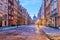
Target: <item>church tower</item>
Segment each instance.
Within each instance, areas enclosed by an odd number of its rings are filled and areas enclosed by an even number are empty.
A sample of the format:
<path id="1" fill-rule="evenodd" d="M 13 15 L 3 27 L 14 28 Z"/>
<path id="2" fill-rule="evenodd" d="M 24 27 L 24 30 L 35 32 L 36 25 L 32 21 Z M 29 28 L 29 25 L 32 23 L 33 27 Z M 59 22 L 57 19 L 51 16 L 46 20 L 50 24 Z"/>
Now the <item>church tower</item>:
<path id="1" fill-rule="evenodd" d="M 34 13 L 33 19 L 33 23 L 34 25 L 37 18 L 36 17 Z"/>

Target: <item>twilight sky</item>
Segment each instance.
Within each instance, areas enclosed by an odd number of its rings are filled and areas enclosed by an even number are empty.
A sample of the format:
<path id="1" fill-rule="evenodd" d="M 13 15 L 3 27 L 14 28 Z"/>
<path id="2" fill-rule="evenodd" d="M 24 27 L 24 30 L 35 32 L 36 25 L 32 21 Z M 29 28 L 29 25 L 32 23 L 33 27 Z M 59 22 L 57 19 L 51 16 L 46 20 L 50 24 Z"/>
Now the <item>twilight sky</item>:
<path id="1" fill-rule="evenodd" d="M 31 17 L 32 19 L 35 13 L 36 17 L 41 6 L 43 0 L 20 0 L 20 4 L 25 8 L 26 8 L 28 12 Z"/>

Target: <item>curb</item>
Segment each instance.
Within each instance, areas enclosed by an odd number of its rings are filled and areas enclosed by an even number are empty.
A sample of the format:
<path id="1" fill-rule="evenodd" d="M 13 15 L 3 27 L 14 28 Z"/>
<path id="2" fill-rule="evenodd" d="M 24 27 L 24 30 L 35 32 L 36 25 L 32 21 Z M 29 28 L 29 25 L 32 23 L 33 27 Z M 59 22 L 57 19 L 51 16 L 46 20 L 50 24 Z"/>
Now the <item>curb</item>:
<path id="1" fill-rule="evenodd" d="M 45 37 L 46 35 L 49 40 L 53 40 L 55 39 L 51 39 L 48 35 L 49 34 L 46 34 L 42 29 L 42 31 L 45 35 Z"/>

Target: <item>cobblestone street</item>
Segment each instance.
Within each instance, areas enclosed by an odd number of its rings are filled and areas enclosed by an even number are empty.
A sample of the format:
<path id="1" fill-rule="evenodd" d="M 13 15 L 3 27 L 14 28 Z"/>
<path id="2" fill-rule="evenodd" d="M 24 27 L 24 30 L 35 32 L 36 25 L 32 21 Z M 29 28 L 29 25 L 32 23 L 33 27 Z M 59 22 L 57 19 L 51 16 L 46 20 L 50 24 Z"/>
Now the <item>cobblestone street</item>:
<path id="1" fill-rule="evenodd" d="M 40 32 L 36 32 L 36 28 L 30 27 L 32 25 L 25 27 L 19 27 L 15 29 L 8 30 L 2 31 L 0 33 L 0 40 L 48 40 L 48 39 L 42 31 L 40 29 Z"/>
<path id="2" fill-rule="evenodd" d="M 0 40 L 60 40 L 60 0 L 0 0 Z"/>

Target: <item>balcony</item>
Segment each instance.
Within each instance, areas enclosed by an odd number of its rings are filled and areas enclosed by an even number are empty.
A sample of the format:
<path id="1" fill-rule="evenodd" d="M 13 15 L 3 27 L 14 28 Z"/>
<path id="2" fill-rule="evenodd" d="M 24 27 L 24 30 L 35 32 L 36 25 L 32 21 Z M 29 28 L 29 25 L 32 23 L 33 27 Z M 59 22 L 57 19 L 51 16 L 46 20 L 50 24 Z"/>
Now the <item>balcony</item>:
<path id="1" fill-rule="evenodd" d="M 16 6 L 12 7 L 16 10 L 18 10 L 18 7 Z"/>
<path id="2" fill-rule="evenodd" d="M 12 9 L 13 7 L 14 6 L 9 3 L 8 5 L 8 9 Z"/>
<path id="3" fill-rule="evenodd" d="M 51 15 L 57 14 L 58 12 L 57 8 L 55 9 L 52 11 L 51 10 Z"/>
<path id="4" fill-rule="evenodd" d="M 14 16 L 11 14 L 7 14 L 12 17 Z"/>
<path id="5" fill-rule="evenodd" d="M 47 1 L 49 2 L 46 2 L 46 6 L 47 8 L 50 4 L 51 0 Z"/>
<path id="6" fill-rule="evenodd" d="M 14 2 L 13 0 L 8 0 L 8 1 L 12 6 Z"/>
<path id="7" fill-rule="evenodd" d="M 8 9 L 11 9 L 11 6 L 8 6 Z"/>

